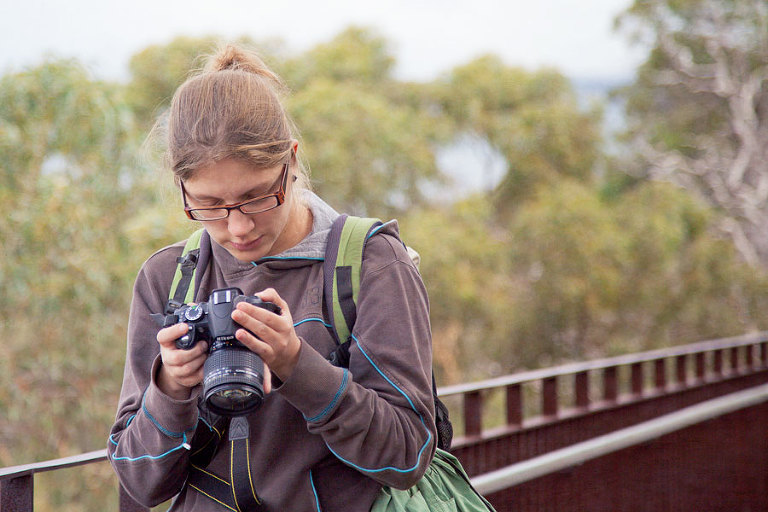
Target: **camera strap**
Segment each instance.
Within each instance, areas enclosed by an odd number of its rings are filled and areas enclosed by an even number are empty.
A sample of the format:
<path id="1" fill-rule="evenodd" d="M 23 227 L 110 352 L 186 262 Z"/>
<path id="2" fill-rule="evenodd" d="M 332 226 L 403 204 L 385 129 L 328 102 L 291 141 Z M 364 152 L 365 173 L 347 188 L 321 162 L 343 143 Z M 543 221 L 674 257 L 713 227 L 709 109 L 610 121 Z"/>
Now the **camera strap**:
<path id="1" fill-rule="evenodd" d="M 209 422 L 200 418 L 192 444 L 193 450 L 190 456 L 190 468 L 186 484 L 207 497 L 237 512 L 256 511 L 261 510 L 262 502 L 255 490 L 251 477 L 249 455 L 249 425 L 246 417 L 227 418 L 222 416 L 215 419 L 208 417 Z M 188 238 L 181 255 L 177 260 L 177 267 L 172 283 L 165 314 L 172 314 L 175 309 L 193 301 L 210 258 L 211 244 L 208 233 L 203 229 L 199 229 Z M 216 475 L 206 469 L 227 432 L 230 455 L 230 462 L 229 480 Z"/>
<path id="2" fill-rule="evenodd" d="M 187 481 L 187 485 L 209 498 L 237 512 L 257 511 L 262 510 L 262 502 L 255 490 L 251 475 L 249 458 L 250 452 L 249 445 L 250 431 L 247 417 L 241 416 L 231 418 L 221 417 L 216 426 L 209 431 L 199 423 L 198 428 L 202 433 L 201 442 L 205 444 L 191 455 L 191 463 Z M 230 463 L 228 479 L 220 477 L 206 469 L 224 435 L 228 430 L 228 446 L 230 453 Z M 198 440 L 197 432 L 193 443 Z"/>

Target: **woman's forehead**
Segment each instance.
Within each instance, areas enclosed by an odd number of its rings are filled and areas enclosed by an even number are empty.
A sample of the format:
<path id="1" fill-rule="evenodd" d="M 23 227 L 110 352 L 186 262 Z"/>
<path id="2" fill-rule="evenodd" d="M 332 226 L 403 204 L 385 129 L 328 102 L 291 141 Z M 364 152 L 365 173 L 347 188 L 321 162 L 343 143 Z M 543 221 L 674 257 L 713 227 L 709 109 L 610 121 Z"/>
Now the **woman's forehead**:
<path id="1" fill-rule="evenodd" d="M 239 160 L 227 159 L 199 168 L 191 178 L 185 180 L 184 185 L 188 193 L 197 197 L 206 197 L 222 199 L 257 194 L 266 194 L 272 192 L 273 185 L 279 178 L 283 165 L 278 165 L 273 168 L 259 169 Z"/>

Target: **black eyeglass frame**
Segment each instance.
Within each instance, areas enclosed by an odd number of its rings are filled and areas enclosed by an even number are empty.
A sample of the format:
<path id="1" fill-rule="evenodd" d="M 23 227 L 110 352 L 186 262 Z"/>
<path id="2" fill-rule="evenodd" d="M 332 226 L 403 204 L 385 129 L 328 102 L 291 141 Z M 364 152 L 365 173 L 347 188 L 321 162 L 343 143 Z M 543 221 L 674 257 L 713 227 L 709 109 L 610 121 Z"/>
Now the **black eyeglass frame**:
<path id="1" fill-rule="evenodd" d="M 228 218 L 232 210 L 236 209 L 246 215 L 253 215 L 269 211 L 282 205 L 285 201 L 289 164 L 288 162 L 284 164 L 280 179 L 280 187 L 276 192 L 253 198 L 235 204 L 207 207 L 199 207 L 193 208 L 189 206 L 186 197 L 186 192 L 183 181 L 180 181 L 180 185 L 184 207 L 184 212 L 189 219 L 202 222 L 222 220 Z M 261 201 L 272 197 L 276 198 L 276 204 L 265 209 L 254 212 L 249 212 L 243 211 L 241 207 L 249 203 Z M 226 210 L 226 215 L 221 217 L 200 219 L 194 216 L 194 212 L 204 210 Z"/>

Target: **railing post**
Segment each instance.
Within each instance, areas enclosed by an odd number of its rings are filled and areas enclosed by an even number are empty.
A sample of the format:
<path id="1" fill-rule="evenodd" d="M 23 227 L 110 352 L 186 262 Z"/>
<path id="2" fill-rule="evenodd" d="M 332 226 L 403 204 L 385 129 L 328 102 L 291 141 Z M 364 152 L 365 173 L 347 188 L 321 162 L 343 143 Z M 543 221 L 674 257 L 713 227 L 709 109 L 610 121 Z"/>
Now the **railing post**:
<path id="1" fill-rule="evenodd" d="M 590 406 L 589 393 L 589 374 L 586 370 L 575 374 L 575 406 L 582 409 L 586 409 Z"/>
<path id="2" fill-rule="evenodd" d="M 718 377 L 723 377 L 723 352 L 720 348 L 714 351 L 713 372 Z"/>
<path id="3" fill-rule="evenodd" d="M 603 377 L 604 385 L 604 400 L 609 403 L 616 403 L 618 396 L 618 388 L 617 367 L 612 366 L 604 369 Z"/>
<path id="4" fill-rule="evenodd" d="M 666 359 L 657 359 L 654 361 L 655 379 L 655 383 L 656 391 L 660 392 L 665 390 L 667 383 Z"/>
<path id="5" fill-rule="evenodd" d="M 738 373 L 739 367 L 739 347 L 732 347 L 730 351 L 731 353 L 731 373 Z"/>
<path id="6" fill-rule="evenodd" d="M 0 512 L 33 512 L 33 474 L 28 474 L 14 478 L 5 480 L 0 480 Z"/>
<path id="7" fill-rule="evenodd" d="M 523 418 L 523 406 L 522 389 L 520 384 L 514 384 L 506 387 L 506 404 L 507 408 L 506 413 L 507 426 L 519 427 L 522 426 Z"/>
<path id="8" fill-rule="evenodd" d="M 704 352 L 700 352 L 695 355 L 696 377 L 697 381 L 702 382 L 705 380 L 706 372 L 706 361 Z"/>
<path id="9" fill-rule="evenodd" d="M 760 344 L 760 358 L 762 366 L 768 366 L 768 342 L 764 342 Z"/>
<path id="10" fill-rule="evenodd" d="M 643 395 L 644 379 L 643 364 L 640 362 L 631 364 L 631 387 L 632 395 L 637 398 L 641 397 Z"/>
<path id="11" fill-rule="evenodd" d="M 464 410 L 465 432 L 465 436 L 469 437 L 481 435 L 482 430 L 482 420 L 483 398 L 480 391 L 472 391 L 464 394 Z"/>
<path id="12" fill-rule="evenodd" d="M 551 377 L 543 379 L 542 402 L 542 414 L 546 417 L 557 417 L 558 411 L 557 377 Z"/>
<path id="13" fill-rule="evenodd" d="M 676 383 L 681 387 L 685 387 L 687 383 L 687 355 L 680 355 L 675 358 L 676 364 Z"/>

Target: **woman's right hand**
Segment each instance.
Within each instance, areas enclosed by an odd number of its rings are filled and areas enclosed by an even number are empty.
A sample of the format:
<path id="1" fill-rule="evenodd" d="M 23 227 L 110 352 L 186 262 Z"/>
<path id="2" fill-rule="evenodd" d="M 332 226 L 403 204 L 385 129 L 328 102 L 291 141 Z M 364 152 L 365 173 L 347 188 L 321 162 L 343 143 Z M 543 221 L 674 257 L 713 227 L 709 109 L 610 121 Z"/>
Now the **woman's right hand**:
<path id="1" fill-rule="evenodd" d="M 191 388 L 203 381 L 203 365 L 207 357 L 208 344 L 204 341 L 199 341 L 189 350 L 180 349 L 176 347 L 176 340 L 185 335 L 189 329 L 187 323 L 180 323 L 161 329 L 156 336 L 159 344 L 162 362 L 156 380 L 159 389 L 172 398 L 180 400 L 189 399 Z"/>

